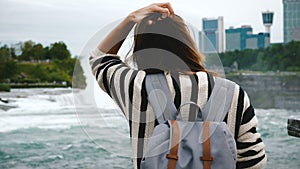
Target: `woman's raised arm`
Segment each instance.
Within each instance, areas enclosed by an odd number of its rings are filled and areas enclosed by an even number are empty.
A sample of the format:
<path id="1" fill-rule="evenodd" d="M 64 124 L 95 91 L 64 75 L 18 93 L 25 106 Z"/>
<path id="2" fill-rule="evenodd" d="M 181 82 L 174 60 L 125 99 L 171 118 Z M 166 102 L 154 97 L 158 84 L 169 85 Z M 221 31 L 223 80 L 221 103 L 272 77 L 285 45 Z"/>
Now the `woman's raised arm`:
<path id="1" fill-rule="evenodd" d="M 103 53 L 117 54 L 117 53 L 125 39 L 134 25 L 139 22 L 145 17 L 151 13 L 156 12 L 162 13 L 162 18 L 175 14 L 172 8 L 170 3 L 155 3 L 150 5 L 143 8 L 137 10 L 131 13 L 118 25 L 110 32 L 100 44 L 98 47 L 100 51 L 105 52 Z"/>

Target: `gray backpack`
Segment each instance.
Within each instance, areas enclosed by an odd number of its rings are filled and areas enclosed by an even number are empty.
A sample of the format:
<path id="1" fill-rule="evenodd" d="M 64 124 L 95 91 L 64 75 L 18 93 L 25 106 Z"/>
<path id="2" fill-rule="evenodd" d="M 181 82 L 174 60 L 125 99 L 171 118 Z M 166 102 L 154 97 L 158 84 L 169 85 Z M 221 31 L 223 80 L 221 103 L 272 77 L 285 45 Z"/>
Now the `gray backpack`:
<path id="1" fill-rule="evenodd" d="M 148 142 L 148 146 L 144 152 L 140 168 L 143 169 L 197 169 L 235 169 L 237 154 L 235 141 L 228 127 L 223 121 L 230 107 L 232 100 L 234 88 L 234 83 L 224 79 L 216 77 L 215 80 L 209 74 L 209 78 L 213 89 L 210 97 L 202 112 L 198 105 L 198 112 L 195 116 L 195 121 L 182 121 L 180 111 L 181 107 L 188 105 L 192 105 L 197 106 L 197 104 L 190 102 L 185 103 L 180 106 L 178 111 L 174 105 L 164 74 L 152 74 L 146 76 L 146 87 L 148 95 L 148 99 L 153 108 L 159 123 L 155 128 L 151 137 Z"/>

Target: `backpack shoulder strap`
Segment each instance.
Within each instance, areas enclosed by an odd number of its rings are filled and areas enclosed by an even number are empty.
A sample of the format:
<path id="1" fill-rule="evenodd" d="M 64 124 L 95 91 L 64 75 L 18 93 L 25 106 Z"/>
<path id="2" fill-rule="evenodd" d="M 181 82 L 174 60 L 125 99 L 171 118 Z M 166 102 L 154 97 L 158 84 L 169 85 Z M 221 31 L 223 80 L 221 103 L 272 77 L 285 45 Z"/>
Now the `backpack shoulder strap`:
<path id="1" fill-rule="evenodd" d="M 171 94 L 169 90 L 165 75 L 161 73 L 157 74 L 150 74 L 146 76 L 146 90 L 148 95 L 148 99 L 153 108 L 156 115 L 156 117 L 159 123 L 163 123 L 167 120 L 175 120 L 176 118 L 176 112 L 177 110 L 172 100 L 171 99 Z"/>
<path id="2" fill-rule="evenodd" d="M 215 77 L 214 84 L 213 82 L 214 86 L 211 95 L 208 101 L 204 107 L 202 113 L 203 119 L 207 120 L 208 121 L 213 121 L 222 122 L 226 116 L 230 108 L 232 101 L 234 92 L 235 84 L 234 82 L 218 77 Z"/>

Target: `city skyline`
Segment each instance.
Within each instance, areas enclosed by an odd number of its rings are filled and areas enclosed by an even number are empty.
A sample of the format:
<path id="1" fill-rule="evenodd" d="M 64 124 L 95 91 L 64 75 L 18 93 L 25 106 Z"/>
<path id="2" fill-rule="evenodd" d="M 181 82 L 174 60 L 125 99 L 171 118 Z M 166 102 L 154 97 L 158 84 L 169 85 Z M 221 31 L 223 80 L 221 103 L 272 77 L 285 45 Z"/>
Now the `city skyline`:
<path id="1" fill-rule="evenodd" d="M 98 31 L 105 26 L 127 15 L 131 12 L 146 5 L 156 2 L 165 2 L 161 0 L 154 1 L 150 0 L 141 1 L 137 0 L 132 0 L 131 2 L 119 0 L 106 1 L 102 0 L 91 0 L 87 1 L 79 0 L 66 1 L 54 0 L 29 0 L 25 1 L 21 0 L 0 0 L 0 40 L 1 44 L 9 44 L 29 40 L 46 45 L 59 41 L 63 41 L 67 44 L 73 55 L 79 55 L 82 49 L 89 39 Z M 199 2 L 195 0 L 186 1 L 176 0 L 170 0 L 176 13 L 183 17 L 186 21 L 190 23 L 200 30 L 201 26 L 202 18 L 215 18 L 219 16 L 224 16 L 224 29 L 228 29 L 230 26 L 237 27 L 244 25 L 251 25 L 255 33 L 264 32 L 261 13 L 264 11 L 269 10 L 274 12 L 274 22 L 271 28 L 271 43 L 283 42 L 283 4 L 282 0 L 277 1 L 271 0 L 248 0 L 246 1 L 232 0 L 223 1 L 219 0 L 212 0 Z"/>

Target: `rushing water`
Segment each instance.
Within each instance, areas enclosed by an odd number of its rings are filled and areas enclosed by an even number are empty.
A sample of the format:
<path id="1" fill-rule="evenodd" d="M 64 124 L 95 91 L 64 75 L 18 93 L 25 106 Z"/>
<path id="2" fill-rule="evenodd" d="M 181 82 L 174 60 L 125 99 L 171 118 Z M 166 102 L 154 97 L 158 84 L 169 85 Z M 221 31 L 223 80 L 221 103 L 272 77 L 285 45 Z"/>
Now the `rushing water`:
<path id="1" fill-rule="evenodd" d="M 128 169 L 132 168 L 131 159 L 131 150 L 127 124 L 120 112 L 109 109 L 97 109 L 92 106 L 80 107 L 74 108 L 71 91 L 70 89 L 15 89 L 8 93 L 0 93 L 0 97 L 10 99 L 10 104 L 16 107 L 5 111 L 0 109 L 0 169 L 7 169 L 52 168 L 73 168 L 96 169 Z M 299 111 L 294 111 L 278 109 L 257 109 L 256 112 L 260 121 L 259 130 L 266 145 L 266 149 L 268 157 L 267 169 L 298 169 L 300 165 L 300 138 L 288 136 L 286 128 L 288 116 L 299 114 Z M 82 123 L 78 123 L 78 116 Z"/>

